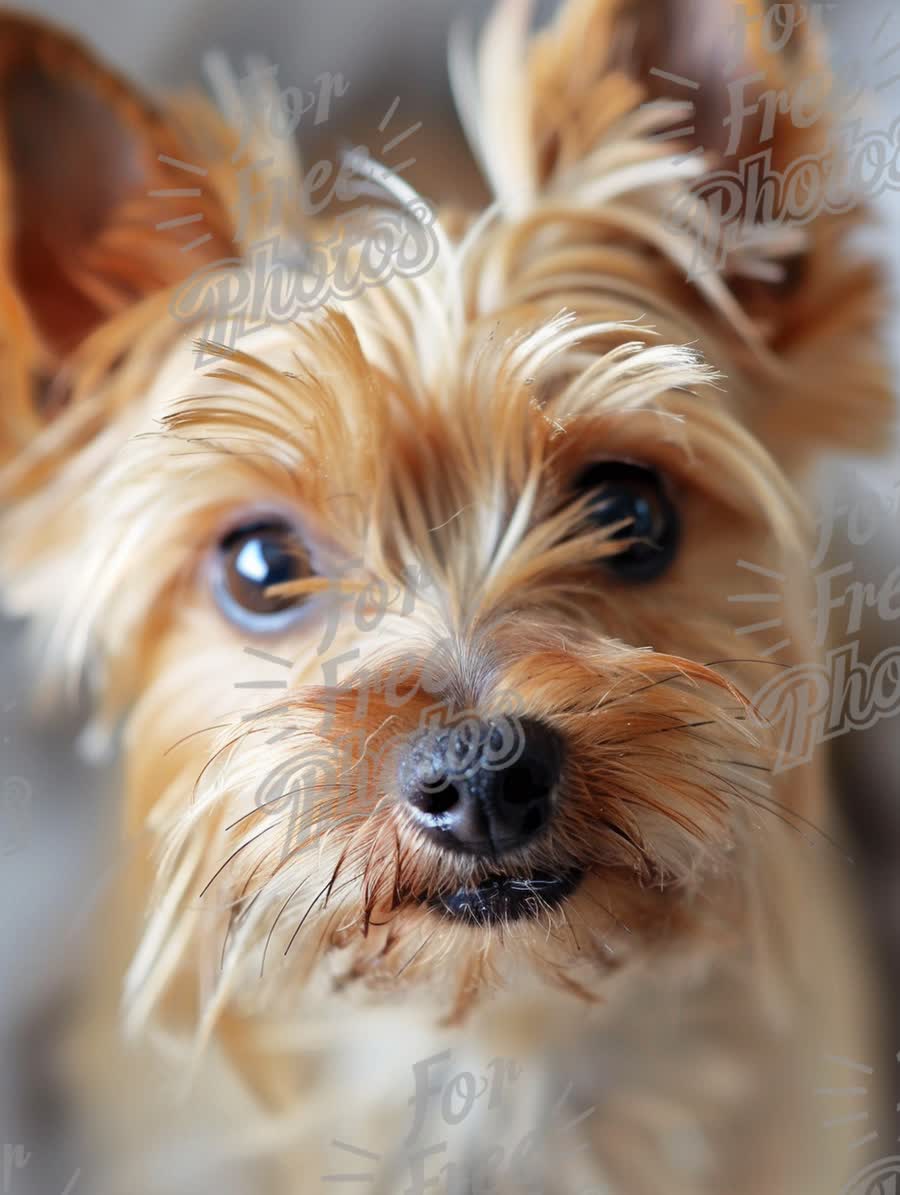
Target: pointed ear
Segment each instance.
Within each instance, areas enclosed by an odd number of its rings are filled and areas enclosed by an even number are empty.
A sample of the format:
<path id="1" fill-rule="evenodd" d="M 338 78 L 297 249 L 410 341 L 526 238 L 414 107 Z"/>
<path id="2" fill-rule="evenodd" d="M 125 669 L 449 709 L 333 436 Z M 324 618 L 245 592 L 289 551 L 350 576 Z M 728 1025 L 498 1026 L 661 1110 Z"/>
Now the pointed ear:
<path id="1" fill-rule="evenodd" d="M 862 98 L 845 96 L 830 64 L 820 5 L 801 0 L 636 0 L 639 21 L 633 66 L 651 99 L 688 100 L 690 114 L 676 133 L 690 147 L 703 148 L 711 168 L 694 189 L 720 226 L 712 261 L 780 364 L 769 400 L 744 413 L 752 429 L 785 464 L 797 463 L 823 450 L 882 452 L 895 417 L 882 330 L 888 306 L 886 281 L 878 261 L 862 252 L 853 235 L 869 221 L 868 196 L 855 181 L 844 136 L 838 136 L 837 123 L 862 114 L 849 109 Z"/>
<path id="2" fill-rule="evenodd" d="M 787 175 L 798 162 L 829 154 L 837 87 L 827 64 L 824 37 L 813 8 L 800 0 L 567 0 L 555 25 L 535 41 L 532 64 L 532 134 L 538 187 L 587 158 L 606 134 L 637 109 L 647 114 L 650 137 L 662 153 L 694 155 L 699 178 L 695 190 L 727 224 L 761 224 L 789 217 Z M 802 180 L 803 195 L 818 182 L 809 171 Z"/>
<path id="3" fill-rule="evenodd" d="M 633 44 L 631 68 L 653 99 L 683 100 L 691 107 L 691 117 L 684 120 L 681 135 L 691 145 L 703 148 L 714 163 L 734 165 L 767 148 L 771 150 L 773 169 L 785 170 L 802 154 L 824 149 L 830 127 L 829 104 L 834 99 L 835 81 L 828 67 L 818 6 L 793 0 L 632 0 Z"/>
<path id="4" fill-rule="evenodd" d="M 5 388 L 0 459 L 30 438 L 42 421 L 41 404 L 59 397 L 52 384 L 62 365 L 109 316 L 229 252 L 231 237 L 228 218 L 205 182 L 195 149 L 170 118 L 95 59 L 75 39 L 39 22 L 9 14 L 0 16 L 0 358 L 0 372 Z"/>
<path id="5" fill-rule="evenodd" d="M 779 166 L 802 143 L 808 145 L 828 124 L 810 113 L 814 99 L 827 95 L 832 87 L 815 6 L 801 0 L 565 0 L 554 24 L 535 43 L 532 85 L 545 101 L 533 117 L 543 174 L 583 157 L 601 132 L 639 100 L 680 100 L 692 110 L 681 122 L 681 140 L 722 159 L 737 159 L 765 144 L 774 144 Z M 504 0 L 511 29 L 522 0 Z M 731 119 L 734 105 L 741 114 L 736 128 Z"/>
<path id="6" fill-rule="evenodd" d="M 833 115 L 849 116 L 827 58 L 817 5 L 797 0 L 567 0 L 555 24 L 536 38 L 531 64 L 532 107 L 525 169 L 515 177 L 519 191 L 550 186 L 563 193 L 615 155 L 596 152 L 606 139 L 646 137 L 637 161 L 672 155 L 693 180 L 674 191 L 656 180 L 634 197 L 677 251 L 678 270 L 697 288 L 684 291 L 684 301 L 707 300 L 723 279 L 742 319 L 775 368 L 757 389 L 771 397 L 746 412 L 747 423 L 785 463 L 826 448 L 871 452 L 884 446 L 893 411 L 880 329 L 888 304 L 879 263 L 862 256 L 852 236 L 867 219 L 866 195 L 854 194 L 852 172 L 846 169 L 846 136 L 837 136 Z M 896 179 L 896 147 L 883 144 L 873 147 L 883 156 Z M 495 139 L 495 156 L 505 160 L 502 139 Z"/>

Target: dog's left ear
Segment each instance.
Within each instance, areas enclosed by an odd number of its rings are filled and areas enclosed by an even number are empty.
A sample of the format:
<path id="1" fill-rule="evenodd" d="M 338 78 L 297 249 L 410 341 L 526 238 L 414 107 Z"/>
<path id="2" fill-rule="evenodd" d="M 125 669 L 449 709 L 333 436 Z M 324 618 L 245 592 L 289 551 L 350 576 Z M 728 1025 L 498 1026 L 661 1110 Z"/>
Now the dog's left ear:
<path id="1" fill-rule="evenodd" d="M 709 295 L 695 269 L 719 276 L 738 301 L 773 367 L 771 380 L 760 379 L 746 423 L 786 463 L 828 448 L 865 451 L 882 449 L 893 410 L 880 335 L 888 305 L 880 265 L 860 255 L 851 238 L 867 218 L 865 195 L 855 204 L 849 177 L 842 193 L 844 137 L 837 137 L 834 118 L 848 116 L 828 62 L 819 5 L 793 0 L 567 0 L 554 24 L 535 39 L 531 64 L 529 145 L 513 159 L 510 149 L 525 143 L 507 135 L 494 138 L 495 155 L 512 181 L 511 197 L 554 185 L 558 194 L 587 171 L 605 137 L 613 144 L 619 128 L 634 130 L 634 114 L 668 103 L 672 121 L 649 133 L 660 154 L 694 155 L 694 164 L 708 166 L 674 206 L 657 185 L 659 232 L 681 234 L 697 293 Z M 711 253 L 707 263 L 693 254 L 696 228 Z M 515 26 L 516 0 L 509 0 L 510 27 Z M 717 242 L 720 215 L 726 235 Z"/>
<path id="2" fill-rule="evenodd" d="M 697 185 L 697 195 L 726 217 L 724 243 L 728 250 L 713 261 L 757 328 L 784 377 L 763 388 L 746 415 L 748 424 L 776 455 L 791 464 L 824 449 L 882 451 L 895 413 L 882 341 L 882 325 L 889 307 L 881 264 L 863 254 L 854 236 L 870 218 L 867 194 L 853 191 L 858 182 L 848 164 L 847 137 L 836 130 L 854 115 L 846 107 L 854 102 L 831 70 L 821 5 L 799 0 L 637 0 L 645 32 L 635 35 L 636 68 L 652 99 L 689 100 L 691 112 L 679 134 L 706 152 L 713 168 Z M 776 249 L 771 259 L 758 249 L 768 243 Z"/>
<path id="3" fill-rule="evenodd" d="M 60 402 L 60 369 L 104 320 L 232 251 L 227 216 L 203 179 L 207 172 L 175 122 L 97 60 L 72 37 L 39 22 L 6 13 L 0 16 L 0 376 L 3 380 L 0 461 L 29 440 L 44 423 L 48 407 Z"/>

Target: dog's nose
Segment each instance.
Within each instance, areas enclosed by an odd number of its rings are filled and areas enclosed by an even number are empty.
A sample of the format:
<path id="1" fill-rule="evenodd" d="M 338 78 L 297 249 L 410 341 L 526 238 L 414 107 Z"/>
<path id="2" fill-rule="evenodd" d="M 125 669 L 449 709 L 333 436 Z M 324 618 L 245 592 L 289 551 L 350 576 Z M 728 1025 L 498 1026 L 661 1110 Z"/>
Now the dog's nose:
<path id="1" fill-rule="evenodd" d="M 545 827 L 551 816 L 553 791 L 559 780 L 563 759 L 563 741 L 553 729 L 533 719 L 508 716 L 485 721 L 469 719 L 448 730 L 422 732 L 410 742 L 399 762 L 400 790 L 419 824 L 434 842 L 466 853 L 495 857 L 524 845 Z"/>

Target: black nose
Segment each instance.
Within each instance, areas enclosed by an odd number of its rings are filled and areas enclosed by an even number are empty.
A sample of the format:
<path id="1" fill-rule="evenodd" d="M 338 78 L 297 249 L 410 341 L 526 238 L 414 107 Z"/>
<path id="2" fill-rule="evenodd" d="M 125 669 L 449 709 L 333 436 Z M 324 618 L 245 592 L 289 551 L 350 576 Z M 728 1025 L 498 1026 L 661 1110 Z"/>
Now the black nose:
<path id="1" fill-rule="evenodd" d="M 551 816 L 553 791 L 559 779 L 563 760 L 563 741 L 555 731 L 536 720 L 510 716 L 484 721 L 470 718 L 447 730 L 422 732 L 411 741 L 400 760 L 399 775 L 401 793 L 412 809 L 417 822 L 434 841 L 451 848 L 473 854 L 495 857 L 525 844 L 545 827 Z"/>

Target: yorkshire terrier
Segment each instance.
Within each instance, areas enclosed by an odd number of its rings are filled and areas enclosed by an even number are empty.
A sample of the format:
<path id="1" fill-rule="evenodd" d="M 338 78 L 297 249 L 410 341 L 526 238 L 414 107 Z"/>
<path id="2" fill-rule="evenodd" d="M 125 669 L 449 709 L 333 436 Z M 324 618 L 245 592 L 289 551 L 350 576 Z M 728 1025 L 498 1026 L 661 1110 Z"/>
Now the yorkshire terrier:
<path id="1" fill-rule="evenodd" d="M 83 1011 L 66 1063 L 93 1150 L 91 1191 L 130 1195 L 214 1190 L 289 1195 L 335 1189 L 702 1195 L 835 1195 L 862 1161 L 846 1129 L 823 1130 L 826 1057 L 865 1061 L 877 1047 L 870 973 L 821 751 L 794 768 L 773 767 L 773 730 L 753 699 L 776 671 L 815 663 L 803 490 L 823 453 L 879 449 L 893 415 L 878 334 L 886 303 L 880 269 L 855 241 L 863 205 L 815 205 L 797 221 L 783 191 L 750 198 L 741 164 L 762 151 L 773 179 L 801 161 L 835 167 L 834 92 L 813 13 L 788 3 L 788 34 L 773 43 L 765 0 L 570 0 L 538 31 L 524 0 L 501 0 L 470 54 L 459 38 L 450 59 L 463 124 L 494 197 L 484 212 L 428 208 L 403 178 L 351 154 L 357 236 L 342 263 L 329 213 L 294 202 L 242 204 L 243 166 L 289 197 L 305 184 L 289 140 L 240 128 L 242 91 L 219 70 L 219 105 L 193 95 L 151 105 L 64 33 L 14 15 L 2 18 L 3 583 L 8 610 L 32 621 L 52 680 L 95 701 L 91 738 L 122 743 L 121 858 L 105 891 Z M 429 259 L 340 290 L 281 319 L 184 302 L 185 294 L 250 294 L 260 242 L 301 288 L 316 260 L 355 269 L 392 220 Z M 743 560 L 784 578 L 787 637 L 773 654 L 768 622 L 748 629 Z"/>

